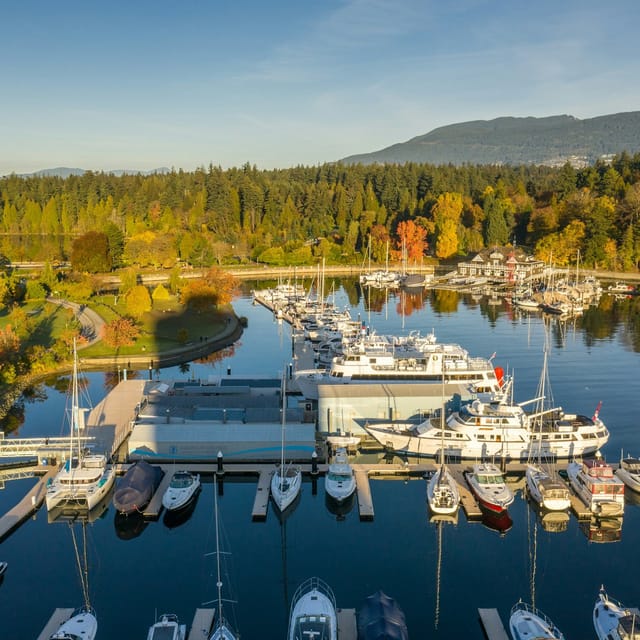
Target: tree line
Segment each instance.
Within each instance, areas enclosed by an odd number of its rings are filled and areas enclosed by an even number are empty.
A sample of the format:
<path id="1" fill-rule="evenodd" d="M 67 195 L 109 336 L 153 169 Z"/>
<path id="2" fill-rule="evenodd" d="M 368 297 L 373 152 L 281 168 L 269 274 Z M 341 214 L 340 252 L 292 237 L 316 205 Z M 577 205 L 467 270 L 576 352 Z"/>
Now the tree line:
<path id="1" fill-rule="evenodd" d="M 275 265 L 311 264 L 325 258 L 328 264 L 351 263 L 370 257 L 375 262 L 404 257 L 416 264 L 428 255 L 445 261 L 497 245 L 515 244 L 527 246 L 537 256 L 561 266 L 574 263 L 579 255 L 582 263 L 594 268 L 634 270 L 640 262 L 640 154 L 622 154 L 609 163 L 600 162 L 587 168 L 530 166 L 395 164 L 381 165 L 350 165 L 335 164 L 264 171 L 250 165 L 225 170 L 214 165 L 191 172 L 175 171 L 164 174 L 119 176 L 93 172 L 62 178 L 53 176 L 23 177 L 12 175 L 0 179 L 0 254 L 13 261 L 70 261 L 77 271 L 93 273 L 127 267 L 169 268 L 184 262 L 197 267 L 254 261 Z"/>

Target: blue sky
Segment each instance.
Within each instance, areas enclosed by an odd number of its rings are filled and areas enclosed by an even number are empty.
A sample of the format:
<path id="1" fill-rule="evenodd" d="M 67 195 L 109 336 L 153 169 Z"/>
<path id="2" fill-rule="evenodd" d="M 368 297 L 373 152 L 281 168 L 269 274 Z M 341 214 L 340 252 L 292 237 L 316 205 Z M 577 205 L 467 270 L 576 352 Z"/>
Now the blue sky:
<path id="1" fill-rule="evenodd" d="M 640 5 L 636 0 L 527 0 L 234 0 L 93 2 L 16 0 L 4 4 L 0 26 L 0 175 L 64 166 L 98 170 L 125 169 L 146 170 L 164 166 L 191 170 L 214 163 L 225 168 L 249 162 L 263 168 L 314 165 L 389 146 L 451 123 L 505 116 L 541 116 L 567 114 L 582 118 L 640 109 L 640 55 L 637 45 Z"/>

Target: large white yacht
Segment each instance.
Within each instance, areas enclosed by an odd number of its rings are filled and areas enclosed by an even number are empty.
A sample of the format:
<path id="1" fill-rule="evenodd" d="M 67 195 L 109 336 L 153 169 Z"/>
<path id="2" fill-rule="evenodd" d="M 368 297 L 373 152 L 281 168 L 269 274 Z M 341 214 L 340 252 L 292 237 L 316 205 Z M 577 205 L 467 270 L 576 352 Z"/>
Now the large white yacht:
<path id="1" fill-rule="evenodd" d="M 448 383 L 461 384 L 475 383 L 481 391 L 499 391 L 501 372 L 496 373 L 490 359 L 470 356 L 468 352 L 458 344 L 437 342 L 433 332 L 425 336 L 414 335 L 405 337 L 381 336 L 374 334 L 362 335 L 353 344 L 343 347 L 343 353 L 333 358 L 328 370 L 309 369 L 295 371 L 296 385 L 307 399 L 318 399 L 318 385 L 339 384 L 361 384 L 386 382 L 401 383 L 427 383 L 440 384 L 444 373 Z"/>
<path id="2" fill-rule="evenodd" d="M 449 457 L 460 458 L 483 459 L 488 457 L 512 459 L 526 461 L 537 455 L 547 458 L 570 458 L 574 456 L 592 454 L 599 450 L 609 439 L 609 432 L 596 413 L 591 418 L 583 415 L 567 414 L 560 407 L 546 411 L 544 415 L 527 413 L 523 407 L 535 400 L 514 404 L 510 399 L 511 380 L 507 380 L 500 392 L 487 394 L 478 392 L 476 399 L 449 415 L 443 434 L 438 417 L 430 418 L 419 424 L 402 422 L 366 424 L 365 428 L 382 446 L 404 454 L 434 457 L 438 455 L 444 440 L 444 454 Z"/>
<path id="3" fill-rule="evenodd" d="M 115 482 L 115 473 L 104 454 L 88 453 L 82 442 L 81 433 L 84 428 L 84 411 L 79 405 L 78 363 L 77 352 L 74 344 L 73 372 L 71 385 L 70 430 L 70 449 L 68 459 L 48 485 L 46 495 L 46 505 L 48 512 L 60 505 L 69 503 L 90 510 L 94 508 L 109 492 Z"/>
<path id="4" fill-rule="evenodd" d="M 312 639 L 317 640 L 337 640 L 337 614 L 334 594 L 329 586 L 319 578 L 315 577 L 308 579 L 298 587 L 292 599 L 289 622 L 289 628 L 287 636 L 288 640 Z"/>

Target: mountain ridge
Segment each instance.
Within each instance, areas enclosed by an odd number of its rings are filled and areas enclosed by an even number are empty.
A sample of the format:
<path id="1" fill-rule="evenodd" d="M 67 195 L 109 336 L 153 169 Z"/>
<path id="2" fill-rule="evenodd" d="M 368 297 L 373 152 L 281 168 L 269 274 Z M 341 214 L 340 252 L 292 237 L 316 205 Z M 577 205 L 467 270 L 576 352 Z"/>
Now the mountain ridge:
<path id="1" fill-rule="evenodd" d="M 539 118 L 531 116 L 520 117 L 504 116 L 489 120 L 476 120 L 442 126 L 403 142 L 397 143 L 376 151 L 348 156 L 339 161 L 346 164 L 401 163 L 410 162 L 440 164 L 538 164 L 557 166 L 569 161 L 573 164 L 585 166 L 602 157 L 626 151 L 633 153 L 640 150 L 640 110 L 611 114 L 582 120 L 570 115 L 556 115 Z"/>

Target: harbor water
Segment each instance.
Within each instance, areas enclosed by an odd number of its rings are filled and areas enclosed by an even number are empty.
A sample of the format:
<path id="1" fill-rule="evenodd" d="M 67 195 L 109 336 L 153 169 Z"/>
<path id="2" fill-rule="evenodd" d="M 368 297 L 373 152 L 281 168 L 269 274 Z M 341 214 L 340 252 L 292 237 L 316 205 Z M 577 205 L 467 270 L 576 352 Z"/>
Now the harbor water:
<path id="1" fill-rule="evenodd" d="M 322 478 L 304 480 L 301 498 L 283 520 L 270 504 L 266 521 L 254 522 L 251 517 L 257 478 L 227 477 L 218 487 L 224 561 L 224 590 L 232 623 L 245 639 L 280 640 L 286 637 L 290 597 L 303 579 L 318 575 L 332 587 L 339 607 L 360 609 L 366 597 L 381 589 L 404 609 L 411 638 L 483 638 L 477 608 L 497 608 L 506 625 L 511 608 L 520 598 L 542 609 L 569 638 L 593 638 L 592 611 L 600 586 L 629 606 L 640 606 L 640 595 L 634 566 L 640 534 L 640 500 L 627 489 L 627 503 L 620 530 L 608 522 L 578 522 L 573 514 L 562 522 L 543 519 L 525 499 L 522 479 L 511 478 L 519 492 L 509 511 L 512 523 L 506 532 L 502 522 L 468 522 L 461 510 L 456 522 L 432 522 L 427 509 L 425 479 L 370 480 L 375 513 L 372 521 L 360 521 L 356 501 L 339 509 L 326 499 Z M 194 508 L 181 519 L 119 520 L 109 502 L 101 516 L 89 523 L 49 522 L 44 507 L 0 544 L 0 559 L 10 563 L 0 587 L 1 639 L 36 639 L 55 608 L 82 606 L 83 595 L 74 543 L 86 535 L 88 591 L 99 621 L 98 638 L 141 639 L 160 613 L 174 613 L 188 626 L 197 607 L 215 606 L 215 538 L 213 478 L 207 476 Z M 600 415 L 612 434 L 602 453 L 608 461 L 617 462 L 622 451 L 640 456 L 640 425 L 637 418 L 640 393 L 640 325 L 630 307 L 638 301 L 605 299 L 573 321 L 515 312 L 503 299 L 476 298 L 453 291 L 427 291 L 406 296 L 382 291 L 362 292 L 353 280 L 335 280 L 335 305 L 351 307 L 353 316 L 380 333 L 435 332 L 439 342 L 458 342 L 473 355 L 488 357 L 514 375 L 515 400 L 523 401 L 535 396 L 542 365 L 545 334 L 550 335 L 549 376 L 555 402 L 571 412 L 591 415 L 602 400 Z M 252 305 L 248 287 L 233 303 L 237 314 L 248 318 L 248 326 L 238 344 L 217 357 L 151 373 L 159 378 L 188 379 L 228 374 L 281 374 L 292 361 L 290 328 L 262 307 Z M 24 422 L 13 435 L 17 437 L 65 435 L 66 378 L 41 387 L 41 397 L 26 401 Z M 35 482 L 29 478 L 0 483 L 0 514 L 14 506 Z M 94 406 L 108 391 L 114 372 L 86 374 Z M 360 455 L 360 461 L 385 460 L 381 454 Z"/>

